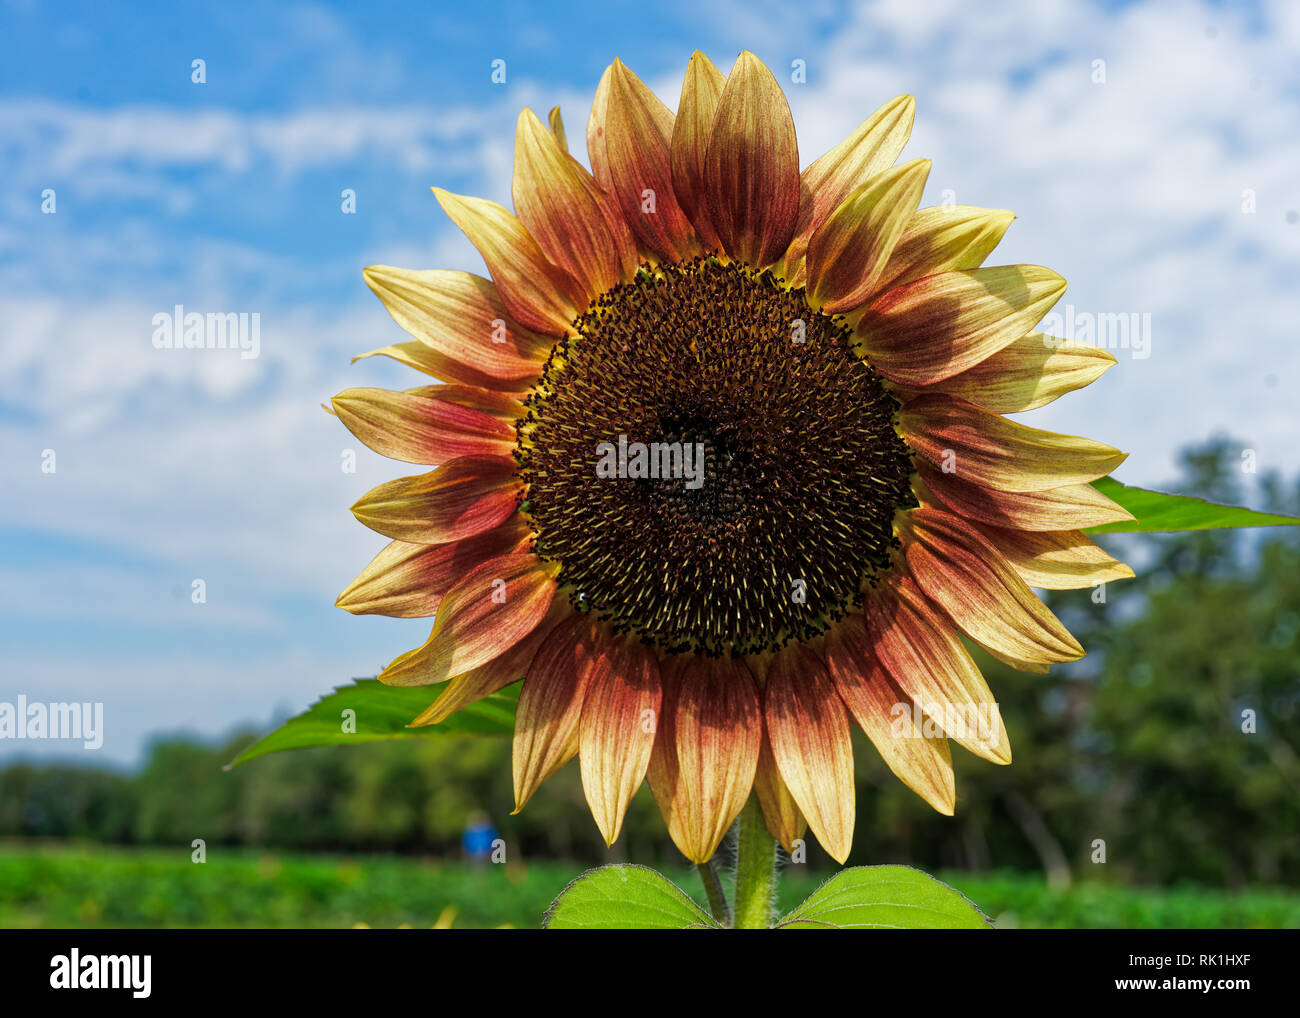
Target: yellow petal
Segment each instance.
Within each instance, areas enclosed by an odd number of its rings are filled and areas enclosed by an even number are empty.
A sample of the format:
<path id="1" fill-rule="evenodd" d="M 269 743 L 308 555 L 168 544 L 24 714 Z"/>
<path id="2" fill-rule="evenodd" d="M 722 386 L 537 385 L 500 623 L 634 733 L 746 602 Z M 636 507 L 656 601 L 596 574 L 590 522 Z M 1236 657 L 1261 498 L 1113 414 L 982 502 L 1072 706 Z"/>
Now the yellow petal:
<path id="1" fill-rule="evenodd" d="M 421 727 L 440 723 L 456 712 L 522 679 L 539 647 L 560 620 L 571 613 L 569 606 L 554 602 L 551 609 L 532 632 L 499 655 L 476 668 L 452 678 L 435 701 L 406 727 Z M 380 679 L 396 686 L 404 683 L 387 681 L 382 674 Z M 420 653 L 416 651 L 402 657 Z"/>
<path id="2" fill-rule="evenodd" d="M 539 646 L 525 677 L 517 707 L 512 747 L 515 813 L 521 810 L 540 784 L 556 772 L 577 754 L 582 709 L 596 651 L 588 620 L 584 616 L 573 615 L 559 623 Z"/>
<path id="3" fill-rule="evenodd" d="M 964 480 L 1003 491 L 1026 492 L 1091 481 L 1109 474 L 1128 457 L 1125 453 L 1093 440 L 1026 427 L 953 396 L 932 392 L 906 402 L 899 414 L 899 428 L 910 446 L 933 464 L 948 470 Z"/>
<path id="4" fill-rule="evenodd" d="M 456 195 L 435 187 L 434 193 L 445 212 L 466 235 L 482 256 L 507 311 L 519 323 L 546 335 L 563 336 L 580 310 L 586 310 L 583 287 L 561 268 L 551 263 L 524 225 L 504 207 L 482 198 Z"/>
<path id="5" fill-rule="evenodd" d="M 658 664 L 654 654 L 636 639 L 621 635 L 603 646 L 586 693 L 581 721 L 580 760 L 583 788 L 589 807 L 607 845 L 612 844 L 618 837 L 629 802 L 645 776 L 651 756 L 661 708 L 661 687 Z"/>
<path id="6" fill-rule="evenodd" d="M 1133 578 L 1134 574 L 1130 567 L 1112 557 L 1084 534 L 1076 530 L 1037 532 L 1010 530 L 988 525 L 979 525 L 981 531 L 1007 560 L 1029 586 L 1044 589 L 1079 589 L 1114 580 Z"/>
<path id="7" fill-rule="evenodd" d="M 766 828 L 775 840 L 789 853 L 795 853 L 797 839 L 803 839 L 808 826 L 781 775 L 772 752 L 766 720 L 764 720 L 764 731 L 754 783 L 754 792 L 759 802 Z M 759 688 L 761 697 L 770 663 L 775 654 L 769 650 L 758 654 L 746 656 L 746 662 Z"/>
<path id="8" fill-rule="evenodd" d="M 583 288 L 588 301 L 623 281 L 625 265 L 634 272 L 638 256 L 629 230 L 613 231 L 605 218 L 600 191 L 590 174 L 558 144 L 555 138 L 530 109 L 526 109 L 519 115 L 516 134 L 513 198 L 518 218 L 549 260 L 569 273 Z"/>
<path id="9" fill-rule="evenodd" d="M 999 527 L 1035 532 L 1080 529 L 1133 519 L 1132 515 L 1089 484 L 1070 484 L 1035 492 L 1007 492 L 981 486 L 962 479 L 955 473 L 946 474 L 921 458 L 916 464 L 921 484 L 935 496 L 935 502 L 970 520 Z"/>
<path id="10" fill-rule="evenodd" d="M 685 787 L 678 758 L 676 721 L 680 689 L 680 673 L 690 658 L 678 655 L 670 657 L 662 664 L 660 676 L 661 688 L 661 703 L 650 761 L 647 770 L 646 779 L 673 842 L 683 854 L 687 854 L 689 843 L 686 833 L 686 823 L 688 815 Z"/>
<path id="11" fill-rule="evenodd" d="M 884 291 L 939 272 L 978 268 L 1001 240 L 1015 216 L 1007 210 L 991 210 L 969 206 L 937 206 L 919 210 L 903 232 L 879 281 L 878 288 Z"/>
<path id="12" fill-rule="evenodd" d="M 766 66 L 747 50 L 739 56 L 720 94 L 705 159 L 706 205 L 710 221 L 727 254 L 756 268 L 766 267 L 782 256 L 795 232 L 799 209 L 800 177 L 794 123 L 783 92 Z"/>
<path id="13" fill-rule="evenodd" d="M 518 420 L 526 415 L 522 399 L 526 396 L 525 392 L 505 392 L 492 388 L 485 388 L 462 384 L 453 383 L 422 386 L 405 391 L 410 395 L 437 400 L 478 411 L 513 427 Z"/>
<path id="14" fill-rule="evenodd" d="M 1010 763 L 1011 751 L 998 706 L 981 673 L 947 619 L 943 618 L 899 565 L 885 583 L 868 591 L 868 629 L 876 657 L 896 684 L 914 704 L 941 725 L 945 735 L 978 756 L 998 764 Z"/>
<path id="15" fill-rule="evenodd" d="M 456 361 L 421 341 L 412 340 L 368 351 L 352 358 L 352 363 L 374 356 L 385 356 L 414 369 L 434 377 L 479 387 L 503 386 L 507 388 L 525 389 L 540 372 L 544 359 L 539 358 L 534 364 L 524 369 L 524 373 L 514 375 L 506 380 L 499 380 Z"/>
<path id="16" fill-rule="evenodd" d="M 387 537 L 412 543 L 437 544 L 460 540 L 497 527 L 516 512 L 520 486 L 513 461 L 503 456 L 466 456 L 452 460 L 428 473 L 396 479 L 377 486 L 352 506 L 353 515 L 366 526 Z"/>
<path id="17" fill-rule="evenodd" d="M 336 414 L 349 431 L 370 448 L 382 455 L 412 463 L 435 464 L 462 456 L 475 455 L 510 456 L 514 446 L 514 429 L 500 420 L 472 408 L 419 393 L 399 392 L 369 388 L 348 389 L 333 398 L 331 404 Z"/>
<path id="18" fill-rule="evenodd" d="M 688 64 L 673 130 L 671 149 L 672 180 L 677 201 L 706 247 L 712 249 L 720 247 L 720 243 L 709 219 L 705 199 L 705 160 L 719 98 L 727 79 L 705 54 L 696 50 Z"/>
<path id="19" fill-rule="evenodd" d="M 568 149 L 567 141 L 560 109 L 558 105 L 549 110 L 548 123 L 549 129 L 560 149 L 567 153 Z"/>
<path id="20" fill-rule="evenodd" d="M 926 736 L 917 721 L 913 703 L 882 667 L 871 650 L 870 639 L 862 616 L 854 615 L 841 620 L 828 634 L 826 640 L 827 665 L 841 699 L 891 771 L 938 812 L 951 816 L 955 807 L 955 782 L 948 740 L 941 734 Z"/>
<path id="21" fill-rule="evenodd" d="M 378 676 L 380 681 L 393 685 L 425 685 L 440 682 L 474 670 L 506 652 L 536 630 L 550 610 L 556 587 L 554 580 L 555 567 L 544 564 L 530 553 L 509 553 L 490 560 L 473 569 L 448 590 L 442 600 L 429 638 L 424 646 L 397 659 Z"/>
<path id="22" fill-rule="evenodd" d="M 930 161 L 921 159 L 882 172 L 853 191 L 812 236 L 807 253 L 807 277 L 810 292 L 824 314 L 835 314 L 860 306 L 879 289 L 879 282 L 896 244 L 916 210 L 930 169 Z"/>
<path id="23" fill-rule="evenodd" d="M 915 101 L 911 95 L 902 95 L 884 104 L 869 117 L 845 140 L 810 164 L 801 174 L 801 183 L 808 200 L 800 215 L 799 235 L 809 237 L 858 186 L 892 166 L 902 151 L 910 135 L 915 113 Z"/>
<path id="24" fill-rule="evenodd" d="M 416 271 L 380 265 L 365 269 L 363 276 L 395 321 L 420 342 L 386 347 L 361 356 L 386 355 L 434 376 L 486 387 L 505 383 L 510 388 L 526 388 L 540 372 L 551 342 L 513 322 L 492 282 L 468 273 L 442 270 Z"/>
<path id="25" fill-rule="evenodd" d="M 818 840 L 832 857 L 843 865 L 851 848 L 855 816 L 853 762 L 848 717 L 822 660 L 805 645 L 796 644 L 775 656 L 768 672 L 764 696 L 764 713 L 773 754 L 782 778 Z"/>
<path id="26" fill-rule="evenodd" d="M 941 272 L 889 290 L 876 299 L 857 322 L 857 337 L 871 365 L 886 378 L 904 385 L 920 386 L 932 384 L 969 368 L 1026 334 L 1058 300 L 1067 285 L 1058 274 L 1038 266 L 1021 265 Z"/>
<path id="27" fill-rule="evenodd" d="M 428 617 L 434 614 L 443 594 L 466 573 L 483 562 L 507 552 L 526 549 L 532 533 L 520 521 L 513 521 L 469 539 L 437 545 L 414 544 L 393 540 L 380 552 L 338 597 L 335 605 L 354 614 L 378 614 L 401 618 Z"/>
<path id="28" fill-rule="evenodd" d="M 807 827 L 807 823 L 779 772 L 766 730 L 765 731 L 754 781 L 754 791 L 763 813 L 765 826 L 773 838 L 790 854 L 796 850 L 795 841 L 804 837 Z"/>
<path id="29" fill-rule="evenodd" d="M 599 183 L 616 198 L 623 217 L 641 246 L 666 261 L 679 261 L 697 252 L 693 231 L 673 191 L 670 150 L 674 119 L 672 114 L 644 83 L 619 60 L 615 60 L 599 88 L 588 133 L 593 170 Z"/>
<path id="30" fill-rule="evenodd" d="M 964 371 L 936 384 L 934 388 L 953 394 L 996 413 L 1013 413 L 1038 408 L 1066 393 L 1088 385 L 1116 363 L 1114 356 L 1100 347 L 1085 345 L 1058 346 L 1042 333 L 1032 332 Z"/>
<path id="31" fill-rule="evenodd" d="M 1006 661 L 1044 665 L 1082 658 L 1084 650 L 1060 621 L 1032 592 L 997 549 L 971 524 L 950 513 L 931 507 L 922 507 L 907 514 L 907 530 L 903 540 L 907 563 L 919 587 L 971 638 Z"/>
<path id="32" fill-rule="evenodd" d="M 754 680 L 743 663 L 727 658 L 694 658 L 683 670 L 675 722 L 679 775 L 685 808 L 682 820 L 683 851 L 691 861 L 699 863 L 711 857 L 725 833 L 744 806 L 752 789 L 762 736 L 762 716 Z"/>

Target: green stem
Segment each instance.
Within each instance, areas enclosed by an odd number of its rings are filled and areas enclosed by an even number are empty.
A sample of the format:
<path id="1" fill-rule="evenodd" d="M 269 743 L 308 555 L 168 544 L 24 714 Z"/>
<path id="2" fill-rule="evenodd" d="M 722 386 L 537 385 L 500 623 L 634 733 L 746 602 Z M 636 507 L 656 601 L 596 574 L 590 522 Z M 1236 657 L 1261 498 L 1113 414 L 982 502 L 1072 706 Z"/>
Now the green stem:
<path id="1" fill-rule="evenodd" d="M 776 842 L 767 831 L 761 810 L 756 797 L 751 797 L 741 814 L 739 822 L 735 901 L 735 929 L 769 929 L 775 914 L 776 882 Z"/>
<path id="2" fill-rule="evenodd" d="M 697 864 L 709 904 L 711 914 L 716 921 L 724 927 L 731 927 L 731 918 L 729 905 L 723 888 L 717 872 L 715 859 L 712 858 L 706 862 Z"/>

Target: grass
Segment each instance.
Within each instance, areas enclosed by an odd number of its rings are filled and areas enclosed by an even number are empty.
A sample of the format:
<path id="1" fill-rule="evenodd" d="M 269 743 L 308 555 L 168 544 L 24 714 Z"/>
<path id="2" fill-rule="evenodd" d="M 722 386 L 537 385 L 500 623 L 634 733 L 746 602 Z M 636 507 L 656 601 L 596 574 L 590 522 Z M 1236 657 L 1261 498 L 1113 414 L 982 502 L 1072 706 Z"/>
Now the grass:
<path id="1" fill-rule="evenodd" d="M 583 867 L 552 861 L 475 866 L 459 862 L 391 856 L 354 857 L 261 852 L 210 847 L 204 864 L 192 863 L 189 849 L 134 849 L 68 844 L 0 843 L 0 928 L 103 928 L 136 927 L 310 928 L 432 926 L 440 919 L 457 927 L 535 927 L 548 904 Z M 1052 892 L 1036 875 L 939 873 L 1005 927 L 1187 928 L 1300 927 L 1300 894 L 1276 888 L 1234 893 L 1200 888 L 1132 889 L 1087 882 L 1062 893 Z M 790 866 L 782 882 L 782 908 L 789 908 L 813 890 L 823 877 Z M 694 870 L 684 868 L 667 874 L 702 903 L 704 894 Z"/>

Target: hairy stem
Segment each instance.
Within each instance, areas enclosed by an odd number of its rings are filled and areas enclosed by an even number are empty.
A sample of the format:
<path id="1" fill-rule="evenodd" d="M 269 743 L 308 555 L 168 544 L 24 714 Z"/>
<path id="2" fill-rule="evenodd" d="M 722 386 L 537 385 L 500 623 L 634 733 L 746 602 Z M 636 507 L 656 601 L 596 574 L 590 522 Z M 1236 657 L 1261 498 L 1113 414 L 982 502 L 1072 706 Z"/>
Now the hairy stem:
<path id="1" fill-rule="evenodd" d="M 738 838 L 734 926 L 738 929 L 765 929 L 770 927 L 774 916 L 776 892 L 776 842 L 767 831 L 760 807 L 755 797 L 751 797 L 740 816 Z"/>
<path id="2" fill-rule="evenodd" d="M 706 862 L 697 864 L 707 897 L 711 913 L 716 921 L 724 927 L 730 927 L 732 923 L 729 905 L 717 871 L 715 857 Z"/>

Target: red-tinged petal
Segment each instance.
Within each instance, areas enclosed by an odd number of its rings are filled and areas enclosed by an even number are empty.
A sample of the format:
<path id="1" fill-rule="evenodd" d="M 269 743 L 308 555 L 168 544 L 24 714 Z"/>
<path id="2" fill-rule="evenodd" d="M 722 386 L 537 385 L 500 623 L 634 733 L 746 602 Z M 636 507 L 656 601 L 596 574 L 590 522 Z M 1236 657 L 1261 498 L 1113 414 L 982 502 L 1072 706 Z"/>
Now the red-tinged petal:
<path id="1" fill-rule="evenodd" d="M 907 401 L 899 412 L 899 428 L 910 446 L 933 464 L 950 470 L 964 480 L 1003 491 L 1026 492 L 1092 481 L 1108 474 L 1121 465 L 1128 455 L 1110 446 L 1089 439 L 1029 428 L 945 393 L 929 393 Z"/>
<path id="2" fill-rule="evenodd" d="M 687 808 L 685 787 L 678 758 L 676 718 L 680 691 L 680 673 L 687 658 L 678 655 L 663 662 L 660 673 L 661 691 L 661 705 L 646 779 L 673 842 L 683 854 L 687 854 L 689 843 L 686 833 Z"/>
<path id="3" fill-rule="evenodd" d="M 1045 532 L 1027 532 L 980 524 L 979 529 L 1008 561 L 1028 586 L 1043 589 L 1080 589 L 1111 581 L 1133 578 L 1133 569 L 1115 559 L 1084 534 L 1076 530 Z"/>
<path id="4" fill-rule="evenodd" d="M 515 807 L 513 812 L 518 813 L 541 784 L 577 754 L 583 703 L 599 650 L 589 619 L 575 614 L 557 624 L 539 647 L 528 669 L 517 706 L 512 749 Z"/>
<path id="5" fill-rule="evenodd" d="M 564 152 L 568 152 L 567 140 L 559 105 L 552 107 L 548 115 L 548 127 L 559 148 Z"/>
<path id="6" fill-rule="evenodd" d="M 424 386 L 408 390 L 409 394 L 431 399 L 435 399 L 461 407 L 472 409 L 513 427 L 517 420 L 525 416 L 526 411 L 521 400 L 527 394 L 523 392 L 505 392 L 468 385 L 456 384 Z"/>
<path id="7" fill-rule="evenodd" d="M 769 669 L 764 693 L 765 719 L 772 750 L 781 775 L 819 842 L 842 865 L 847 858 L 851 847 L 855 816 L 853 761 L 848 718 L 823 661 L 807 645 L 795 644 L 775 657 Z"/>
<path id="8" fill-rule="evenodd" d="M 907 386 L 929 385 L 966 370 L 1024 335 L 1050 310 L 1065 290 L 1065 281 L 1057 274 L 1039 266 L 1022 265 L 941 272 L 892 289 L 879 296 L 858 321 L 856 335 L 872 367 L 890 380 Z"/>
<path id="9" fill-rule="evenodd" d="M 434 377 L 483 388 L 502 387 L 509 389 L 526 389 L 541 371 L 542 361 L 538 360 L 535 367 L 525 368 L 526 374 L 518 374 L 507 380 L 496 379 L 450 358 L 419 340 L 413 340 L 369 351 L 351 358 L 353 362 L 374 356 L 386 356 L 414 369 Z"/>
<path id="10" fill-rule="evenodd" d="M 349 431 L 370 448 L 382 455 L 412 463 L 435 464 L 467 455 L 510 456 L 514 445 L 514 430 L 503 422 L 476 410 L 418 393 L 400 392 L 369 388 L 346 389 L 330 401 L 336 414 Z"/>
<path id="11" fill-rule="evenodd" d="M 741 811 L 752 789 L 762 737 L 762 718 L 755 681 L 743 663 L 727 658 L 696 658 L 683 668 L 676 717 L 677 755 L 685 809 L 682 827 L 686 842 L 684 853 L 694 862 L 704 862 L 714 853 L 724 834 Z"/>
<path id="12" fill-rule="evenodd" d="M 671 146 L 671 165 L 674 190 L 678 203 L 691 222 L 706 248 L 712 250 L 721 246 L 708 215 L 706 205 L 705 160 L 719 98 L 727 79 L 704 54 L 698 50 L 693 54 L 687 69 L 674 125 Z"/>
<path id="13" fill-rule="evenodd" d="M 890 677 L 875 657 L 863 616 L 855 615 L 844 619 L 827 634 L 826 657 L 828 668 L 841 699 L 891 771 L 938 812 L 951 816 L 955 808 L 955 781 L 948 741 L 940 732 L 926 736 L 923 725 L 918 728 L 913 702 Z"/>
<path id="14" fill-rule="evenodd" d="M 926 599 L 912 579 L 902 574 L 900 564 L 886 582 L 868 592 L 867 624 L 873 649 L 882 666 L 911 701 L 943 727 L 944 734 L 973 753 L 997 764 L 1010 763 L 1011 749 L 996 702 L 981 673 L 946 618 Z"/>
<path id="15" fill-rule="evenodd" d="M 468 456 L 455 459 L 425 474 L 401 478 L 380 485 L 363 496 L 351 509 L 359 522 L 388 537 L 413 543 L 437 544 L 460 540 L 477 535 L 498 526 L 516 512 L 520 486 L 513 461 L 501 456 Z"/>
<path id="16" fill-rule="evenodd" d="M 783 257 L 795 232 L 799 209 L 800 184 L 798 150 L 793 120 L 785 96 L 771 72 L 753 53 L 741 52 L 719 96 L 705 159 L 705 203 L 709 220 L 727 255 L 760 269 Z"/>
<path id="17" fill-rule="evenodd" d="M 907 514 L 910 537 L 904 540 L 905 557 L 918 586 L 971 638 L 1002 659 L 1042 666 L 1081 658 L 1085 651 L 1060 621 L 1033 593 L 998 550 L 971 524 L 942 509 L 921 507 Z"/>
<path id="18" fill-rule="evenodd" d="M 440 270 L 417 271 L 374 265 L 364 270 L 363 277 L 396 322 L 420 342 L 416 344 L 405 343 L 360 355 L 384 354 L 439 378 L 490 388 L 503 385 L 511 389 L 526 389 L 540 373 L 551 344 L 548 339 L 517 324 L 509 314 L 495 286 L 490 281 L 469 273 Z"/>
<path id="19" fill-rule="evenodd" d="M 600 187 L 607 192 L 612 191 L 612 178 L 605 139 L 609 100 L 612 87 L 613 65 L 603 72 L 594 95 L 586 130 L 589 161 L 594 178 Z"/>
<path id="20" fill-rule="evenodd" d="M 767 831 L 789 854 L 796 852 L 796 841 L 802 839 L 807 829 L 807 823 L 779 772 L 770 743 L 770 739 L 765 729 L 754 781 L 754 792 L 759 801 Z"/>
<path id="21" fill-rule="evenodd" d="M 670 153 L 674 115 L 621 61 L 615 60 L 598 90 L 587 135 L 595 178 L 616 198 L 623 217 L 641 246 L 665 261 L 681 261 L 699 250 L 690 224 L 680 207 L 673 191 Z"/>
<path id="22" fill-rule="evenodd" d="M 930 168 L 929 160 L 920 159 L 882 172 L 853 191 L 812 236 L 807 253 L 807 279 L 810 293 L 824 314 L 836 314 L 862 305 L 880 289 L 880 281 L 894 248 L 917 208 Z"/>
<path id="23" fill-rule="evenodd" d="M 659 721 L 662 695 L 658 661 L 653 653 L 635 638 L 620 636 L 604 644 L 585 696 L 581 721 L 580 760 L 583 789 L 593 816 L 607 846 L 617 839 L 629 802 L 647 773 Z"/>
<path id="24" fill-rule="evenodd" d="M 636 249 L 629 231 L 613 232 L 605 217 L 601 191 L 586 169 L 562 149 L 554 136 L 529 109 L 520 113 L 516 136 L 513 196 L 517 216 L 549 260 L 569 273 L 583 288 L 587 299 L 594 298 L 623 280 L 624 264 L 636 266 Z"/>
<path id="25" fill-rule="evenodd" d="M 998 244 L 1015 217 L 1011 211 L 952 205 L 931 207 L 919 210 L 903 232 L 879 281 L 878 288 L 883 291 L 941 272 L 978 268 Z"/>
<path id="26" fill-rule="evenodd" d="M 399 618 L 429 617 L 435 613 L 443 594 L 459 579 L 482 562 L 508 552 L 526 550 L 531 538 L 529 529 L 517 520 L 474 537 L 438 545 L 411 544 L 395 540 L 386 546 L 337 598 L 336 606 L 355 614 L 379 614 Z"/>
<path id="27" fill-rule="evenodd" d="M 900 155 L 910 135 L 915 113 L 915 101 L 911 95 L 903 95 L 887 102 L 861 123 L 849 137 L 809 165 L 801 175 L 802 187 L 811 200 L 805 216 L 801 215 L 799 230 L 801 235 L 810 236 L 857 187 L 892 166 Z"/>
<path id="28" fill-rule="evenodd" d="M 439 188 L 434 188 L 435 195 L 446 213 L 481 253 L 507 312 L 520 324 L 546 335 L 559 336 L 566 334 L 579 311 L 585 309 L 585 294 L 581 285 L 562 269 L 549 261 L 536 241 L 520 221 L 502 206 L 482 198 L 456 195 Z"/>
<path id="29" fill-rule="evenodd" d="M 1102 494 L 1090 484 L 1071 484 L 1035 492 L 1007 492 L 985 487 L 962 479 L 955 473 L 945 473 L 923 460 L 917 461 L 919 479 L 933 495 L 935 502 L 966 518 L 980 523 L 1012 529 L 1037 532 L 1088 528 L 1105 524 L 1133 520 L 1131 514 Z"/>
<path id="30" fill-rule="evenodd" d="M 379 680 L 391 685 L 424 685 L 440 682 L 471 671 L 503 654 L 533 632 L 550 610 L 556 588 L 554 566 L 543 563 L 531 553 L 510 553 L 489 560 L 472 570 L 444 594 L 429 639 L 421 649 L 402 656 L 380 674 Z"/>
<path id="31" fill-rule="evenodd" d="M 906 143 L 914 121 L 915 102 L 911 96 L 903 95 L 884 104 L 862 123 L 848 138 L 810 164 L 801 174 L 800 205 L 795 237 L 787 254 L 787 275 L 798 276 L 810 237 L 856 188 L 893 165 Z"/>
<path id="32" fill-rule="evenodd" d="M 934 388 L 965 399 L 987 410 L 999 413 L 1014 413 L 1038 408 L 1066 393 L 1087 386 L 1116 363 L 1115 357 L 1100 347 L 1085 345 L 1062 345 L 1052 337 L 1035 332 L 1030 333 L 970 368 L 936 384 Z"/>
<path id="33" fill-rule="evenodd" d="M 765 718 L 764 731 L 754 783 L 754 793 L 758 799 L 766 827 L 771 835 L 790 854 L 797 850 L 796 841 L 803 838 L 807 829 L 807 823 L 781 776 L 771 749 L 767 723 Z M 769 650 L 761 653 L 747 656 L 745 661 L 759 688 L 761 701 L 769 666 L 775 654 Z"/>
<path id="34" fill-rule="evenodd" d="M 456 712 L 522 679 L 543 641 L 560 621 L 572 612 L 566 604 L 553 602 L 551 609 L 533 631 L 501 655 L 470 671 L 452 678 L 435 701 L 406 727 L 421 727 L 440 723 Z"/>

